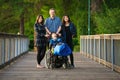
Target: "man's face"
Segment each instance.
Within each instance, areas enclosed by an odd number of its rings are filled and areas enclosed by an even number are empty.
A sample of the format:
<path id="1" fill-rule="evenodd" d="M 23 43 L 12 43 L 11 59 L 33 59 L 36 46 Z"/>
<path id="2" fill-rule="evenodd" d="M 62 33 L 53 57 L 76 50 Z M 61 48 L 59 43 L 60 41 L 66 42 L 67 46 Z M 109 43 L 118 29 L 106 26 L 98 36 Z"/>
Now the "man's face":
<path id="1" fill-rule="evenodd" d="M 51 17 L 54 17 L 55 15 L 55 10 L 50 10 L 49 13 Z"/>

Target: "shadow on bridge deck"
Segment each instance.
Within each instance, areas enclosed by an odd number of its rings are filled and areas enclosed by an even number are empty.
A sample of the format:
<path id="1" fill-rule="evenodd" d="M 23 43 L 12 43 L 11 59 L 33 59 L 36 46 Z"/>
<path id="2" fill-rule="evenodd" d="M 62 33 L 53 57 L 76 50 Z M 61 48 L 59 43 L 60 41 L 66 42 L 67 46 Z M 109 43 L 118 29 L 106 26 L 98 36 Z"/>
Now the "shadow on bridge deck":
<path id="1" fill-rule="evenodd" d="M 75 63 L 76 68 L 72 69 L 52 69 L 54 70 L 43 68 L 45 69 L 37 69 L 36 66 L 36 54 L 33 52 L 29 52 L 29 53 L 22 56 L 18 59 L 12 63 L 8 66 L 1 70 L 0 71 L 0 80 L 120 80 L 120 74 L 115 72 L 108 68 L 91 60 L 92 59 L 89 59 L 83 56 L 78 53 L 74 53 Z M 41 63 L 44 64 L 44 61 Z"/>

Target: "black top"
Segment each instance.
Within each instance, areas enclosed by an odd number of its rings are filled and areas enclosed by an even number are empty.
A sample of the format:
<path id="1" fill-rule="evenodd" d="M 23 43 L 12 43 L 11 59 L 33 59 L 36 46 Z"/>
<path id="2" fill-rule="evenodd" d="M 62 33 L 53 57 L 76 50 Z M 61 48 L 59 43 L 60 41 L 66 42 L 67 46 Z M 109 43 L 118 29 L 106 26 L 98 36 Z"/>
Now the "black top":
<path id="1" fill-rule="evenodd" d="M 34 27 L 37 34 L 36 37 L 36 44 L 35 42 L 36 46 L 46 46 L 46 36 L 45 38 L 46 33 L 45 26 L 41 24 L 37 23 L 36 23 Z"/>
<path id="2" fill-rule="evenodd" d="M 65 24 L 62 24 L 61 28 L 62 26 L 62 28 L 61 32 L 63 41 L 67 43 L 72 50 L 73 50 L 72 36 L 76 36 L 76 29 L 75 25 L 71 22 L 70 22 L 69 26 L 65 26 Z"/>
<path id="3" fill-rule="evenodd" d="M 73 45 L 72 47 L 72 34 L 70 30 L 70 26 L 65 26 L 66 38 L 66 43 L 68 44 L 71 49 L 72 49 Z"/>

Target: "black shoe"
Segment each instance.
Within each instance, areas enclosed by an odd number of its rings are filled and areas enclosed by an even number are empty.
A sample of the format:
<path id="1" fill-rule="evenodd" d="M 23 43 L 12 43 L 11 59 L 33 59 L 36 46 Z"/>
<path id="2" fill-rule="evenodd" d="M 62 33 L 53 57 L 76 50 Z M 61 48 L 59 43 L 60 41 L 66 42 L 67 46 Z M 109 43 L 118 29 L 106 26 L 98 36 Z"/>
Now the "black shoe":
<path id="1" fill-rule="evenodd" d="M 72 68 L 72 69 L 76 67 L 73 65 L 71 65 L 70 68 Z"/>

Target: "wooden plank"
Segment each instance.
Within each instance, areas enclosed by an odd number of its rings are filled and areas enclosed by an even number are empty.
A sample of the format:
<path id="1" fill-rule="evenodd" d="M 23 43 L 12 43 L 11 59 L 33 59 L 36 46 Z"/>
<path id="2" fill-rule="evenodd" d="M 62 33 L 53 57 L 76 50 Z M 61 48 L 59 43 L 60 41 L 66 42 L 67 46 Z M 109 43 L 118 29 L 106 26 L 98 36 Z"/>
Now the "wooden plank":
<path id="1" fill-rule="evenodd" d="M 98 64 L 99 63 L 93 61 L 90 59 L 83 56 L 79 53 L 74 53 L 75 65 L 76 67 L 73 69 L 65 69 L 61 68 L 57 69 L 52 69 L 54 70 L 44 68 L 42 69 L 37 69 L 36 66 L 36 53 L 32 52 L 31 52 L 27 54 L 26 54 L 23 56 L 22 56 L 10 65 L 0 71 L 0 80 L 120 80 L 120 76 L 119 73 L 117 73 L 108 68 L 103 66 L 104 65 Z M 42 61 L 43 66 L 44 65 L 44 61 Z"/>
<path id="2" fill-rule="evenodd" d="M 100 63 L 110 68 L 112 68 L 112 63 L 106 61 L 102 59 L 100 59 Z M 91 58 L 93 60 L 97 62 L 99 62 L 99 58 L 88 54 L 86 55 L 82 52 L 81 54 L 87 57 L 87 58 Z M 120 66 L 114 65 L 114 70 L 120 73 Z"/>

